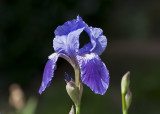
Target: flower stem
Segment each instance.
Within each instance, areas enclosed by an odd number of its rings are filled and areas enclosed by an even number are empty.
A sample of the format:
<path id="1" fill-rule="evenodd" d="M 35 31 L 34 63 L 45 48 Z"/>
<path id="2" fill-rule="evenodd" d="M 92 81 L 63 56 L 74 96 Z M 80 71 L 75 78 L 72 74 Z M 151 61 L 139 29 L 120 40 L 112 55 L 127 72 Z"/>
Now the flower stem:
<path id="1" fill-rule="evenodd" d="M 76 114 L 80 114 L 80 105 L 76 105 Z"/>
<path id="2" fill-rule="evenodd" d="M 123 114 L 128 114 L 128 111 L 126 105 L 125 97 L 125 93 L 122 93 L 122 106 Z"/>
<path id="3" fill-rule="evenodd" d="M 78 89 L 79 90 L 80 77 L 80 73 L 79 68 L 76 68 L 75 71 L 75 82 Z"/>
<path id="4" fill-rule="evenodd" d="M 79 99 L 77 101 L 79 102 L 75 103 L 76 110 L 76 114 L 80 114 L 80 108 L 81 100 L 83 89 L 83 87 L 80 81 L 80 70 L 78 66 L 76 69 L 75 67 L 75 83 L 78 91 L 78 95 L 77 99 Z"/>

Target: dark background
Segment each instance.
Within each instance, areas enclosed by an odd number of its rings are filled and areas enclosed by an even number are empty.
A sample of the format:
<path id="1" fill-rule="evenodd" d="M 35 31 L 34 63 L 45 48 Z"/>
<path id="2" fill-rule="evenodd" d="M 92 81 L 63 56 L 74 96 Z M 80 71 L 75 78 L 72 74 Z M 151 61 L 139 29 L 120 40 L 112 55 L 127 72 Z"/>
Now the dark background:
<path id="1" fill-rule="evenodd" d="M 107 48 L 101 56 L 101 58 L 109 70 L 110 74 L 110 85 L 105 95 L 95 95 L 88 87 L 84 86 L 84 91 L 82 100 L 81 111 L 82 114 L 121 114 L 121 101 L 120 84 L 121 78 L 128 70 L 131 71 L 131 90 L 133 94 L 133 100 L 128 114 L 160 114 L 160 34 L 160 0 L 101 0 L 1 0 L 0 3 L 0 111 L 4 114 L 14 111 L 8 103 L 9 91 L 10 84 L 16 83 L 20 85 L 24 91 L 26 100 L 33 95 L 38 101 L 38 105 L 36 110 L 36 114 L 65 114 L 69 112 L 72 102 L 67 94 L 65 89 L 64 72 L 68 73 L 74 78 L 74 72 L 71 66 L 64 59 L 59 59 L 57 65 L 57 69 L 55 72 L 55 76 L 50 87 L 46 89 L 42 95 L 37 94 L 41 84 L 43 71 L 45 64 L 47 61 L 48 56 L 54 52 L 52 47 L 54 35 L 54 31 L 57 26 L 61 25 L 66 21 L 74 19 L 79 14 L 88 25 L 90 26 L 102 28 L 108 40 Z M 83 38 L 80 37 L 80 42 L 83 42 Z"/>

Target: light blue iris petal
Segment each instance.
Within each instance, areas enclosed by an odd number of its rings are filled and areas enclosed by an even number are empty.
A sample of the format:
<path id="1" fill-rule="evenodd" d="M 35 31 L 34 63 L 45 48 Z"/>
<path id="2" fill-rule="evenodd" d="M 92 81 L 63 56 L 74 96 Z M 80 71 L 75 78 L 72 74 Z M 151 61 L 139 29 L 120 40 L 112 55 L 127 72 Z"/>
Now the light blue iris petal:
<path id="1" fill-rule="evenodd" d="M 79 29 L 78 29 L 69 33 L 68 35 L 56 36 L 53 41 L 53 45 L 54 49 L 57 53 L 62 53 L 67 55 L 71 57 L 72 58 L 76 57 L 75 56 L 75 54 L 77 54 L 79 47 L 79 36 L 82 31 L 83 31 L 84 27 Z"/>
<path id="2" fill-rule="evenodd" d="M 80 56 L 78 55 L 77 57 L 78 63 L 80 67 L 81 73 L 81 78 L 82 82 L 88 86 L 94 93 L 103 95 L 106 91 L 108 89 L 109 83 L 109 73 L 105 65 L 101 60 L 97 54 L 93 53 L 89 54 L 84 55 L 86 56 Z"/>
<path id="3" fill-rule="evenodd" d="M 86 26 L 85 30 L 89 35 L 91 40 L 92 48 L 90 51 L 94 53 L 98 53 L 96 54 L 101 55 L 102 53 L 105 49 L 107 45 L 107 40 L 105 36 L 104 37 L 102 29 L 98 28 L 88 27 Z"/>

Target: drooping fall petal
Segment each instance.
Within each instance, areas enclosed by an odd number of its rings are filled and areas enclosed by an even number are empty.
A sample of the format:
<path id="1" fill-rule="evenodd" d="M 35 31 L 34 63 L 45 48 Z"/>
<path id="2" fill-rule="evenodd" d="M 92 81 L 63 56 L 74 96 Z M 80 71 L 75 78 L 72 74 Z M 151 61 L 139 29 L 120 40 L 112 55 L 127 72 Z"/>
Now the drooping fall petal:
<path id="1" fill-rule="evenodd" d="M 109 73 L 105 65 L 101 60 L 97 54 L 91 53 L 92 54 L 87 54 L 84 56 L 77 56 L 78 63 L 80 67 L 81 73 L 81 78 L 82 82 L 88 86 L 94 93 L 103 95 L 106 91 L 109 85 Z"/>
<path id="2" fill-rule="evenodd" d="M 39 90 L 40 95 L 46 88 L 47 87 L 50 85 L 51 81 L 54 76 L 54 72 L 56 68 L 56 63 L 59 56 L 59 54 L 55 53 L 51 55 L 49 60 L 47 62 L 45 66 L 43 74 L 43 78 L 40 89 Z"/>

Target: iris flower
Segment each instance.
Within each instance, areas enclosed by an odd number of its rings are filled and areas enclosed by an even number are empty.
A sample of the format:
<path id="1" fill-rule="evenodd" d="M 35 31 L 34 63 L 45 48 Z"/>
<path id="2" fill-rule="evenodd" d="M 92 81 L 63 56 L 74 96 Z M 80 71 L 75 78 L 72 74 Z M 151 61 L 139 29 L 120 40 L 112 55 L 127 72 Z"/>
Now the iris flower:
<path id="1" fill-rule="evenodd" d="M 56 63 L 59 57 L 61 57 L 68 61 L 72 66 L 75 70 L 80 68 L 80 75 L 82 83 L 83 83 L 89 87 L 95 94 L 99 94 L 103 95 L 106 91 L 109 85 L 109 73 L 105 65 L 99 57 L 105 49 L 107 45 L 107 41 L 106 36 L 103 35 L 103 33 L 102 29 L 89 26 L 84 22 L 80 16 L 77 16 L 77 19 L 74 19 L 70 21 L 68 21 L 61 26 L 58 26 L 54 32 L 55 33 L 55 37 L 53 41 L 53 47 L 55 51 L 56 52 L 52 54 L 47 58 L 49 59 L 46 64 L 43 74 L 43 78 L 41 86 L 39 90 L 40 95 L 49 85 L 50 85 L 51 81 L 54 76 L 54 72 L 56 69 Z M 81 48 L 79 48 L 80 46 L 79 38 L 80 34 L 84 31 L 88 34 L 90 38 L 90 43 L 86 44 Z"/>

